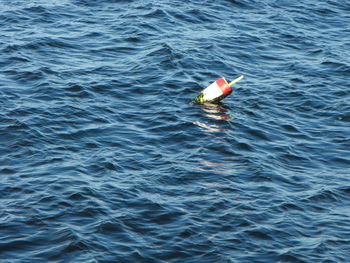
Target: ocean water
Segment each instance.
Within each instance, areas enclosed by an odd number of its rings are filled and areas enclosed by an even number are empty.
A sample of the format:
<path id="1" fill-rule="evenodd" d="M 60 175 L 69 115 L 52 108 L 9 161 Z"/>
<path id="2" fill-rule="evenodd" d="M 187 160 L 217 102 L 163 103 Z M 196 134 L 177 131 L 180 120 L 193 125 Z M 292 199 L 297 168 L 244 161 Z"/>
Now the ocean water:
<path id="1" fill-rule="evenodd" d="M 315 262 L 331 263 L 350 262 L 350 4 L 349 0 L 302 1 L 280 0 L 194 0 L 180 1 L 142 0 L 138 1 L 94 0 L 0 0 L 0 263 L 47 262 L 184 262 L 188 263 Z M 196 105 L 191 102 L 201 90 L 220 77 L 226 77 L 229 81 L 242 74 L 246 78 L 234 86 L 234 92 L 219 105 Z"/>

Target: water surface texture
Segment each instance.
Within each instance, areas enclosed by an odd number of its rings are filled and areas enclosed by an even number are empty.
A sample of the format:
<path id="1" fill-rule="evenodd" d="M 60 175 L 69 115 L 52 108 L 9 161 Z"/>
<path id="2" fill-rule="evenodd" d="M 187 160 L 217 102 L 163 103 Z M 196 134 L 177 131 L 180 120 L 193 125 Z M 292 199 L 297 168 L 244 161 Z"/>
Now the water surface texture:
<path id="1" fill-rule="evenodd" d="M 52 262 L 181 262 L 191 263 L 314 262 L 332 263 L 349 262 L 350 252 L 350 5 L 349 0 L 302 1 L 280 0 L 190 0 L 182 1 L 142 0 L 138 1 L 94 0 L 0 0 L 0 261 L 5 263 Z M 226 77 L 229 81 L 243 74 L 246 78 L 234 86 L 234 92 L 219 105 L 195 105 L 191 102 L 201 90 L 219 77 Z"/>

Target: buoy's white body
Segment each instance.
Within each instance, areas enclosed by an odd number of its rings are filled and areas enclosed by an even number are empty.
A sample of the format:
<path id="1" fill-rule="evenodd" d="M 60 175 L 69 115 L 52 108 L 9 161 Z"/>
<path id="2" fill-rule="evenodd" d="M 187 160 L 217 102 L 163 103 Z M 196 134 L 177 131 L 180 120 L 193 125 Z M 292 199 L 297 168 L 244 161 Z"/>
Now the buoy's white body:
<path id="1" fill-rule="evenodd" d="M 211 101 L 217 98 L 227 94 L 228 95 L 232 90 L 228 85 L 227 80 L 226 82 L 225 78 L 220 78 L 222 79 L 217 80 L 210 85 L 205 89 L 203 91 L 203 99 L 206 101 Z"/>
<path id="2" fill-rule="evenodd" d="M 199 94 L 195 100 L 195 101 L 199 103 L 210 102 L 215 102 L 220 100 L 224 98 L 229 95 L 232 91 L 232 89 L 224 78 L 220 78 L 214 82 L 206 88 Z"/>

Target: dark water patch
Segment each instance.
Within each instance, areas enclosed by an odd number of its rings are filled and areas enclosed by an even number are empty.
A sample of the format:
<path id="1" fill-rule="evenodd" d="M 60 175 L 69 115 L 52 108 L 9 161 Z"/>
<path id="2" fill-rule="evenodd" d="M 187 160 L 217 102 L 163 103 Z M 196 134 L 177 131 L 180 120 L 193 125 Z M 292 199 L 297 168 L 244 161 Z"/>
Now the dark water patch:
<path id="1" fill-rule="evenodd" d="M 245 1 L 240 1 L 232 0 L 228 0 L 226 1 L 232 4 L 241 8 L 241 7 L 245 7 L 246 6 Z"/>
<path id="2" fill-rule="evenodd" d="M 47 50 L 45 49 L 50 47 L 55 48 L 50 52 L 54 52 L 61 49 L 72 48 L 70 49 L 75 49 L 80 46 L 76 45 L 72 45 L 70 44 L 66 41 L 62 41 L 58 39 L 50 38 L 42 38 L 42 39 L 23 44 L 8 44 L 4 49 L 3 47 L 3 52 L 7 53 L 11 53 L 20 52 L 24 50 L 41 51 L 45 51 Z"/>
<path id="3" fill-rule="evenodd" d="M 0 63 L 1 67 L 10 66 L 17 64 L 21 64 L 19 65 L 23 66 L 22 62 L 23 63 L 29 62 L 31 61 L 23 57 L 11 56 L 13 57 L 10 57 L 6 60 Z"/>
<path id="4" fill-rule="evenodd" d="M 2 72 L 3 74 L 8 76 L 20 82 L 26 82 L 35 81 L 39 80 L 43 78 L 43 74 L 39 71 L 34 72 L 30 71 L 21 71 L 11 70 L 7 70 Z"/>

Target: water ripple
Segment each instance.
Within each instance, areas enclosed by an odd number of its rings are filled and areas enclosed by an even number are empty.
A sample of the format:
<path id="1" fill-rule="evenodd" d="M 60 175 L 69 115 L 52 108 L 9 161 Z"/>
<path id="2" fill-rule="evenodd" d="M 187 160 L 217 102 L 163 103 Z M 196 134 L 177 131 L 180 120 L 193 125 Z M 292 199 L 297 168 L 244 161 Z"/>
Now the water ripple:
<path id="1" fill-rule="evenodd" d="M 1 1 L 0 22 L 2 33 L 0 37 L 0 155 L 0 258 L 6 262 L 348 262 L 348 253 L 350 182 L 348 178 L 350 164 L 349 100 L 348 17 L 349 4 L 345 1 L 312 2 L 227 0 L 213 1 L 174 1 L 170 4 L 157 1 L 71 0 L 59 1 Z M 243 73 L 246 79 L 234 86 L 234 92 L 220 104 L 195 105 L 191 101 L 202 89 L 221 76 L 229 80 Z"/>

